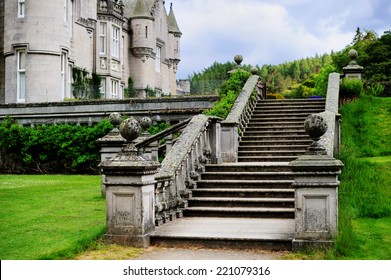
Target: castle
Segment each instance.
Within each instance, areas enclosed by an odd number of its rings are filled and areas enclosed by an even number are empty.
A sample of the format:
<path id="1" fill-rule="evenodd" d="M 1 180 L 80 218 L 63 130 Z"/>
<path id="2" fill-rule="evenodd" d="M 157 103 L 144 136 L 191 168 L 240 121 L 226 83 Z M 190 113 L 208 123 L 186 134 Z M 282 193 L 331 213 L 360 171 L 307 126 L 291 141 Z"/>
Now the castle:
<path id="1" fill-rule="evenodd" d="M 176 78 L 177 67 L 180 61 L 180 39 L 182 34 L 179 28 L 171 5 L 169 13 L 165 10 L 165 1 L 161 0 L 58 0 L 54 1 L 36 0 L 0 0 L 0 103 L 9 103 L 56 102 L 75 97 L 75 79 L 84 81 L 87 76 L 93 84 L 94 77 L 98 77 L 98 93 L 102 98 L 115 99 L 122 99 L 128 87 L 128 80 L 132 81 L 135 97 L 146 97 L 148 90 L 152 90 L 156 95 L 165 94 L 175 95 L 177 87 Z"/>

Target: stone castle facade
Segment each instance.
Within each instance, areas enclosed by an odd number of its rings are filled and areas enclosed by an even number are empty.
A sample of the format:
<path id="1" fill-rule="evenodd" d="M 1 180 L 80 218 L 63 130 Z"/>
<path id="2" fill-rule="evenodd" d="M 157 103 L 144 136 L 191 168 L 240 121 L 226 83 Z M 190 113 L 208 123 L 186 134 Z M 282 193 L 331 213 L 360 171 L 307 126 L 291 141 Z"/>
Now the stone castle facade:
<path id="1" fill-rule="evenodd" d="M 56 102 L 73 97 L 74 69 L 82 69 L 90 78 L 93 72 L 100 78 L 100 93 L 103 98 L 120 99 L 124 97 L 124 89 L 128 87 L 128 78 L 131 77 L 134 83 L 135 96 L 145 97 L 147 89 L 153 89 L 158 95 L 162 93 L 176 95 L 176 73 L 180 58 L 180 40 L 182 33 L 178 27 L 172 7 L 167 14 L 163 0 L 57 0 L 53 1 L 41 0 L 0 0 L 0 103 L 37 102 Z"/>

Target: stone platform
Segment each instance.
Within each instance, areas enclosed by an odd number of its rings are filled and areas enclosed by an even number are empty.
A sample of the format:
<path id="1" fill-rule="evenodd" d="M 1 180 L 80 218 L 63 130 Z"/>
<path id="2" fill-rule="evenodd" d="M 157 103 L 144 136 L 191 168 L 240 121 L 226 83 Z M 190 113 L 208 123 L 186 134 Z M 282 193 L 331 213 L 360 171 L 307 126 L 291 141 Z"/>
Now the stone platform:
<path id="1" fill-rule="evenodd" d="M 187 247 L 192 246 L 212 248 L 220 248 L 224 247 L 235 248 L 251 248 L 275 250 L 291 250 L 292 242 L 294 234 L 294 219 L 273 219 L 229 218 L 209 218 L 195 217 L 193 218 L 182 218 L 157 227 L 155 232 L 151 238 L 151 244 L 170 247 L 179 246 Z"/>

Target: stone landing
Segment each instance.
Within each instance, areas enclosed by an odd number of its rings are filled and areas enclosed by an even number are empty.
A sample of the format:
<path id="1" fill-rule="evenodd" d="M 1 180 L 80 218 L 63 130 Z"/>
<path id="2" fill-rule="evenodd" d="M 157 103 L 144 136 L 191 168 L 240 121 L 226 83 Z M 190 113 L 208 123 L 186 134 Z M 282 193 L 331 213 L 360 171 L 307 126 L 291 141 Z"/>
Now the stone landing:
<path id="1" fill-rule="evenodd" d="M 155 232 L 151 237 L 151 245 L 165 246 L 169 247 L 178 246 L 190 247 L 192 246 L 212 248 L 223 248 L 221 247 L 235 248 L 279 250 L 291 250 L 295 227 L 295 221 L 292 219 L 263 219 L 241 218 L 214 218 L 192 217 L 185 217 L 157 227 Z"/>

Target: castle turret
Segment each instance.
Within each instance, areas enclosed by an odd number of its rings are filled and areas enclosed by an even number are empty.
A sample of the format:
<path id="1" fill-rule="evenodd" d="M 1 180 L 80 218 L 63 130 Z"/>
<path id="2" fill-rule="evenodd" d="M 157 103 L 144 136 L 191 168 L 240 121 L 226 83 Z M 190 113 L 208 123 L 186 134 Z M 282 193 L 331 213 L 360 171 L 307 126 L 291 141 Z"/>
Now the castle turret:
<path id="1" fill-rule="evenodd" d="M 170 52 L 170 56 L 169 58 L 172 64 L 172 75 L 170 75 L 170 87 L 171 89 L 176 91 L 176 74 L 180 60 L 180 39 L 182 34 L 178 26 L 173 10 L 172 4 L 171 2 L 170 11 L 168 17 L 168 24 L 169 40 Z"/>

